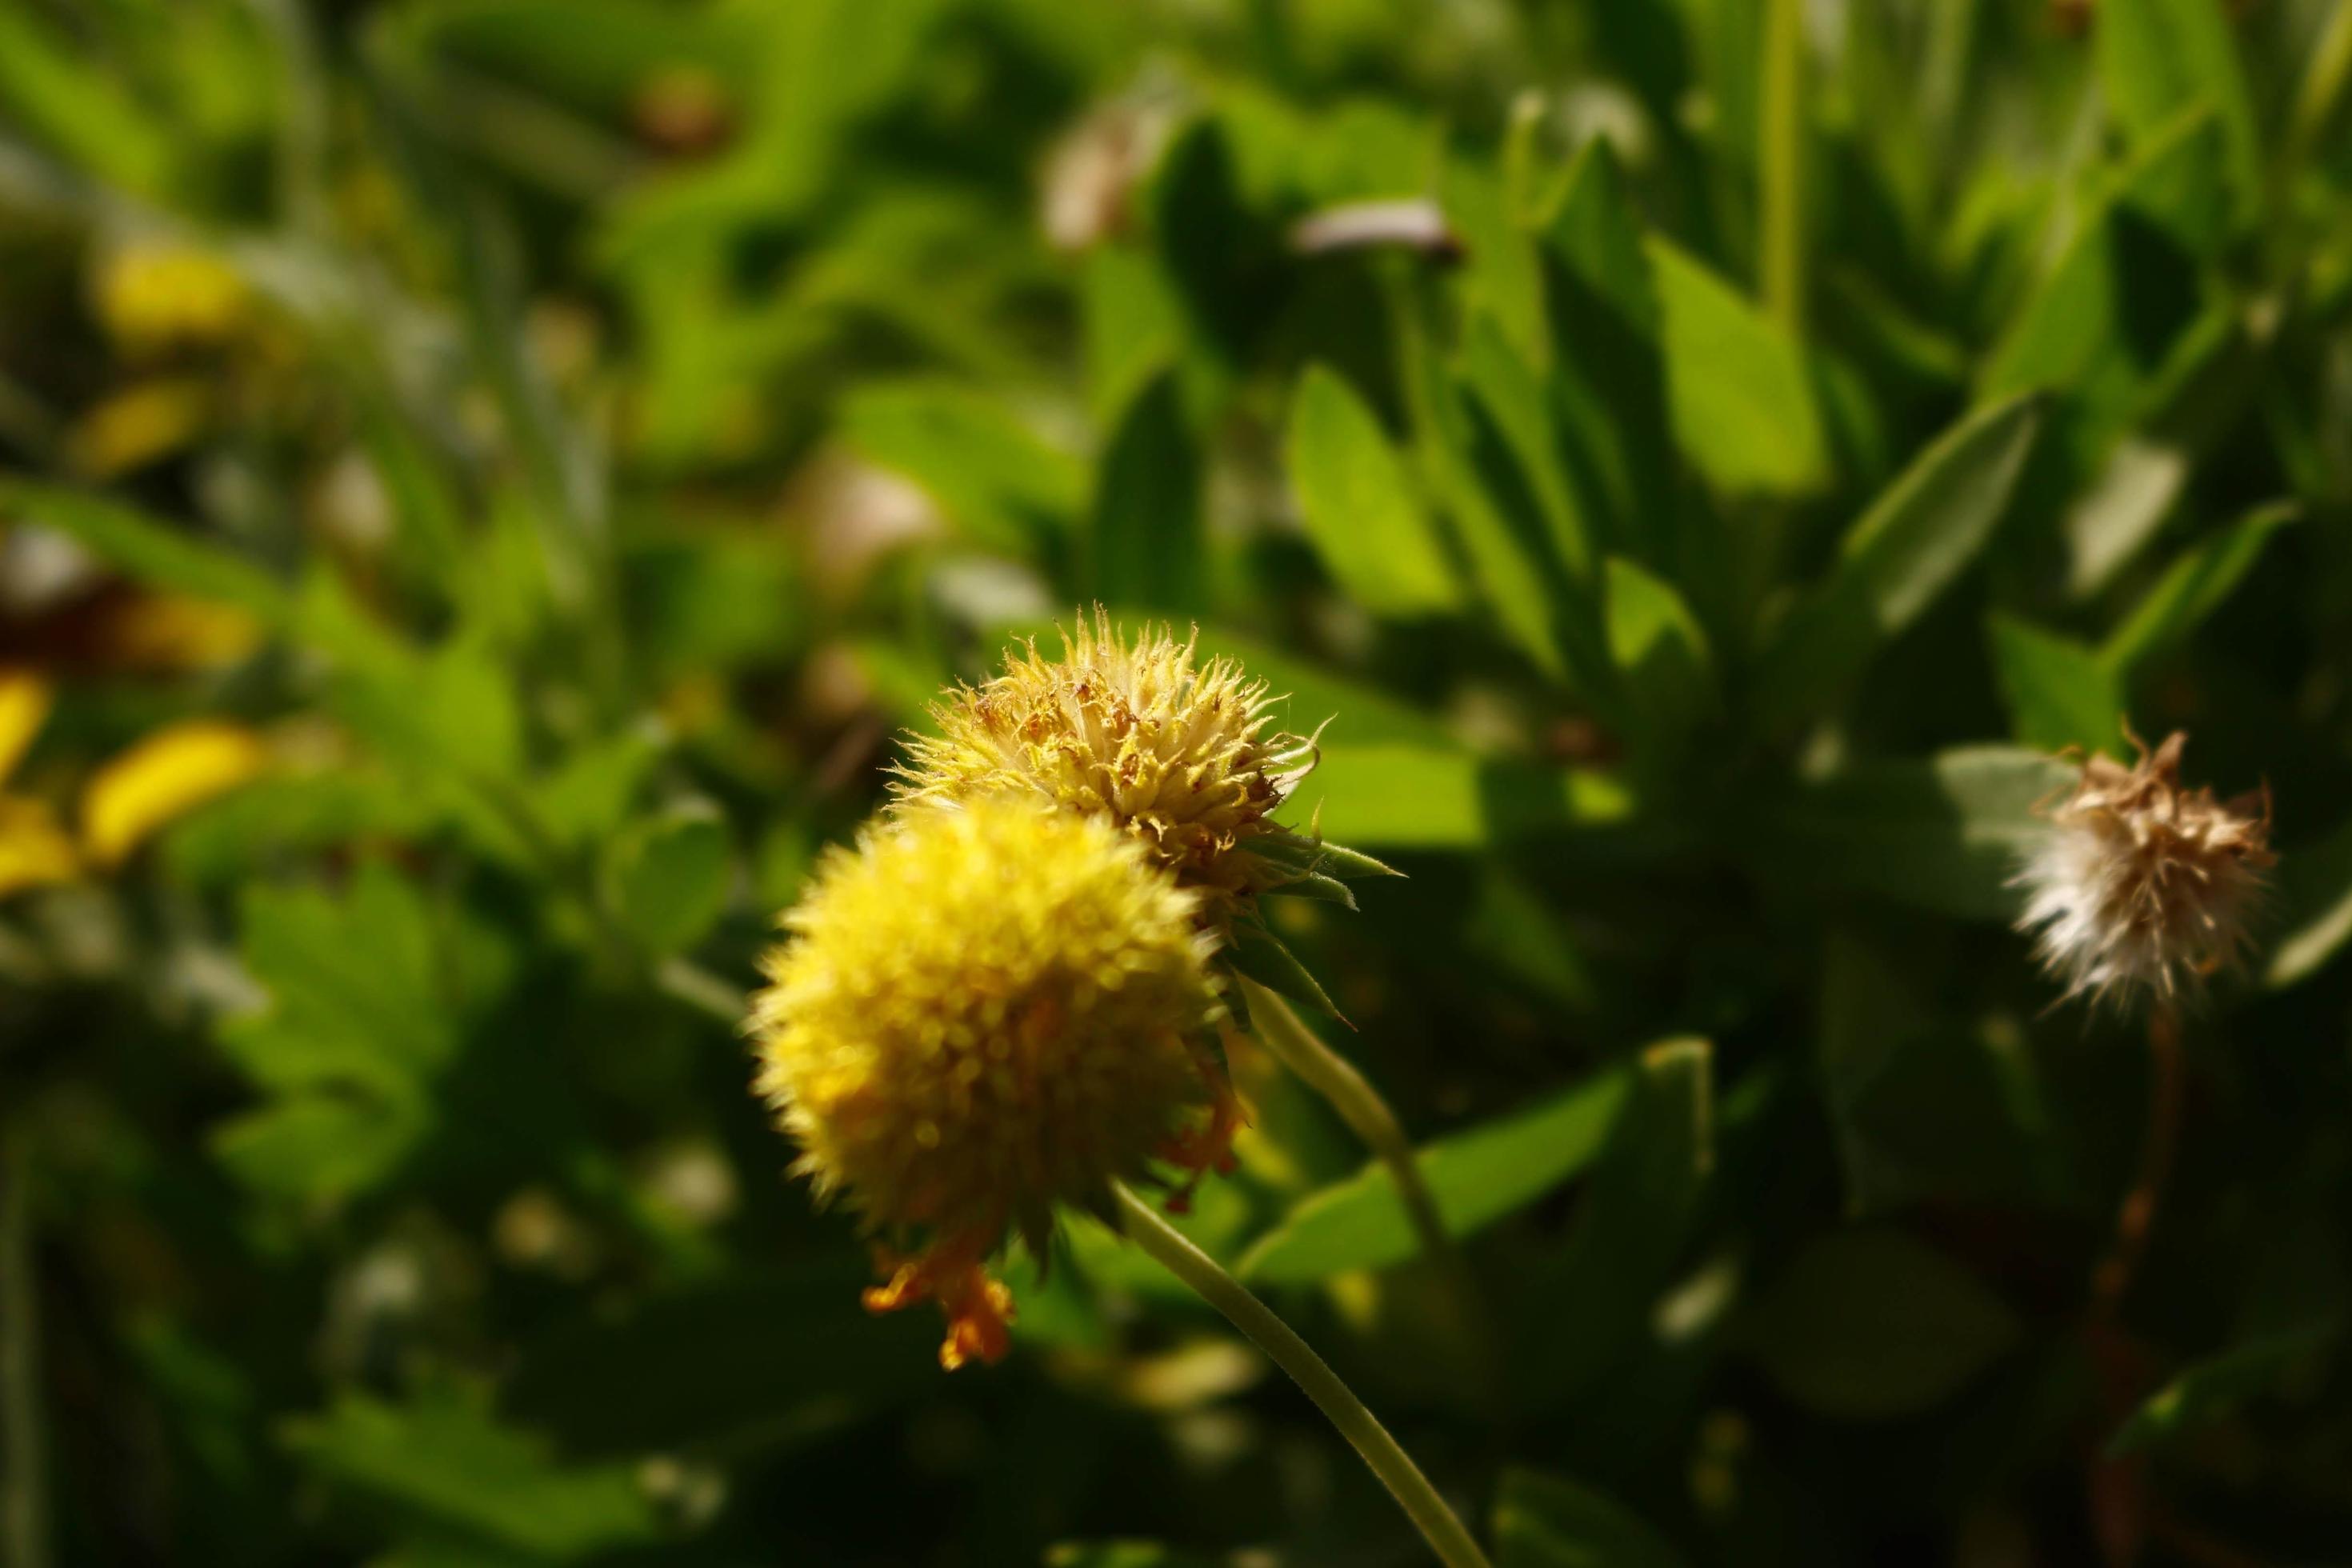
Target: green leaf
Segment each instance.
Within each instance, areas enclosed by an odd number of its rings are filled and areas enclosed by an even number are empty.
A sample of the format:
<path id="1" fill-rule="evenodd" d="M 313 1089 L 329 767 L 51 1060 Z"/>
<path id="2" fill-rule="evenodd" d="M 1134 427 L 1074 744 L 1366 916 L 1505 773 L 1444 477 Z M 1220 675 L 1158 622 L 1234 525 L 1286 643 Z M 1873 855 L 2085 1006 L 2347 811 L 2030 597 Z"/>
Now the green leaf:
<path id="1" fill-rule="evenodd" d="M 1515 1468 L 1504 1472 L 1494 1508 L 1493 1532 L 1496 1568 L 1681 1568 L 1686 1559 L 1647 1523 L 1604 1495 L 1563 1478 Z"/>
<path id="2" fill-rule="evenodd" d="M 1618 1069 L 1601 1074 L 1538 1104 L 1423 1147 L 1418 1155 L 1421 1171 L 1451 1235 L 1468 1237 L 1567 1180 L 1597 1156 L 1627 1097 L 1630 1073 Z M 1311 1194 L 1247 1249 L 1240 1268 L 1246 1277 L 1272 1284 L 1307 1282 L 1343 1269 L 1386 1268 L 1417 1256 L 1418 1245 L 1391 1173 L 1376 1161 L 1348 1180 Z"/>
<path id="3" fill-rule="evenodd" d="M 565 1467 L 531 1436 L 497 1424 L 481 1411 L 446 1396 L 400 1407 L 358 1394 L 345 1394 L 327 1413 L 293 1423 L 287 1441 L 309 1469 L 335 1487 L 362 1494 L 408 1521 L 551 1562 L 574 1562 L 608 1550 L 648 1543 L 657 1535 L 652 1502 L 637 1481 L 633 1463 Z"/>
<path id="4" fill-rule="evenodd" d="M 1076 459 L 1042 440 L 997 398 L 943 381 L 870 383 L 856 388 L 841 405 L 841 431 L 849 443 L 878 465 L 898 471 L 926 490 L 950 520 L 978 542 L 1013 553 L 1034 552 L 1043 540 L 1069 531 L 1084 503 L 1085 475 Z"/>
<path id="5" fill-rule="evenodd" d="M 413 886 L 385 866 L 363 864 L 341 900 L 311 889 L 253 886 L 243 903 L 244 963 L 270 999 L 261 1011 L 227 1022 L 219 1034 L 224 1049 L 270 1101 L 216 1130 L 215 1152 L 243 1181 L 281 1197 L 327 1205 L 371 1188 L 389 1174 L 431 1128 L 430 1086 L 456 1055 L 461 1039 L 458 994 L 427 912 Z"/>
<path id="6" fill-rule="evenodd" d="M 1786 885 L 1845 894 L 1865 894 L 1958 918 L 2005 921 L 2016 914 L 2018 898 L 2009 885 L 2033 837 L 2044 829 L 2032 808 L 2075 778 L 2074 770 L 2043 754 L 2002 746 L 1949 750 L 1927 762 L 1872 763 L 1801 788 L 1760 812 L 1751 844 L 1765 873 Z"/>
<path id="7" fill-rule="evenodd" d="M 2204 102 L 2216 112 L 2228 148 L 2230 174 L 2243 196 L 2254 195 L 2260 174 L 2260 147 L 2252 98 L 2238 54 L 2235 37 L 2221 0 L 2102 0 L 2095 34 L 2102 87 L 2116 118 L 2137 142 L 2157 134 L 2174 120 L 2183 104 Z"/>
<path id="8" fill-rule="evenodd" d="M 1286 457 L 1307 530 L 1333 576 L 1349 595 L 1376 614 L 1411 617 L 1454 608 L 1461 597 L 1433 528 L 1372 412 L 1341 378 L 1320 364 L 1311 365 L 1301 378 L 1291 408 Z"/>
<path id="9" fill-rule="evenodd" d="M 2284 910 L 2279 921 L 2285 933 L 2277 941 L 2263 977 L 2266 986 L 2279 990 L 2298 983 L 2328 963 L 2352 937 L 2352 821 L 2346 821 L 2313 845 L 2282 857 L 2280 903 Z"/>
<path id="10" fill-rule="evenodd" d="M 1595 543 L 1605 541 L 1657 567 L 1672 566 L 1675 460 L 1669 432 L 1666 361 L 1660 342 L 1660 313 L 1653 271 L 1611 139 L 1598 135 L 1586 142 L 1572 166 L 1541 252 L 1553 342 L 1553 406 L 1567 451 L 1595 498 Z"/>
<path id="11" fill-rule="evenodd" d="M 1679 593 L 1668 583 L 1625 558 L 1612 555 L 1606 563 L 1606 619 L 1610 654 L 1619 673 L 1625 724 L 1652 767 L 1669 768 L 1679 761 L 1689 733 L 1720 708 L 1708 638 Z"/>
<path id="12" fill-rule="evenodd" d="M 1818 1414 L 1843 1420 L 1878 1421 L 1911 1415 L 1934 1407 L 1962 1389 L 2018 1343 L 2021 1328 L 2011 1309 L 1972 1275 L 1943 1254 L 1892 1227 L 1864 1226 L 1830 1233 L 1809 1244 L 1769 1287 L 1746 1319 L 1748 1352 L 1786 1395 Z"/>
<path id="13" fill-rule="evenodd" d="M 707 933 L 727 907 L 732 879 L 730 847 L 725 824 L 715 810 L 706 805 L 678 808 L 632 826 L 614 843 L 610 872 L 614 912 L 625 928 L 654 955 L 668 955 L 690 948 Z"/>
<path id="14" fill-rule="evenodd" d="M 292 597 L 278 581 L 232 553 L 128 506 L 77 490 L 0 479 L 0 506 L 23 522 L 56 529 L 129 576 L 148 585 L 241 608 L 266 624 L 282 627 L 292 620 Z"/>
<path id="15" fill-rule="evenodd" d="M 2036 401 L 2022 396 L 1971 415 L 1923 452 L 1850 531 L 1826 580 L 1790 615 L 1768 647 L 1756 675 L 1757 701 L 1773 723 L 1785 723 L 1822 709 L 1860 673 L 1878 647 L 1910 623 L 1975 559 L 2004 511 L 2040 425 Z"/>
<path id="16" fill-rule="evenodd" d="M 1326 745 L 1318 769 L 1299 789 L 1297 800 L 1318 818 L 1322 831 L 1331 838 L 1383 848 L 1465 849 L 1520 837 L 1563 833 L 1621 823 L 1631 815 L 1633 802 L 1623 786 L 1609 775 L 1534 763 L 1484 759 L 1462 751 L 1399 745 L 1357 746 Z"/>
<path id="17" fill-rule="evenodd" d="M 1795 496 L 1816 492 L 1831 479 L 1828 445 L 1801 351 L 1788 332 L 1696 260 L 1664 239 L 1652 237 L 1647 246 L 1663 314 L 1664 353 L 1673 429 L 1681 452 L 1715 489 L 1728 495 Z"/>
<path id="18" fill-rule="evenodd" d="M 689 1288 L 673 1288 L 614 1311 L 579 1300 L 573 1315 L 556 1321 L 528 1339 L 502 1391 L 502 1411 L 560 1439 L 567 1451 L 588 1457 L 633 1457 L 651 1447 L 711 1446 L 743 1441 L 772 1427 L 822 1426 L 929 1393 L 937 1386 L 936 1317 L 914 1311 L 878 1319 L 859 1308 L 858 1289 L 866 1280 L 862 1258 L 845 1255 L 787 1271 L 751 1266 Z"/>
<path id="19" fill-rule="evenodd" d="M 2026 1042 L 2006 1019 L 1976 1028 L 1933 1013 L 1913 993 L 1902 963 L 1910 955 L 1900 929 L 1883 937 L 1858 923 L 1832 928 L 1823 947 L 1818 1061 L 1824 1101 L 1835 1135 L 1850 1217 L 1868 1217 L 1924 1202 L 1959 1201 L 2066 1206 L 2079 1195 L 2056 1135 L 2049 1097 Z"/>
<path id="20" fill-rule="evenodd" d="M 1101 600 L 1164 608 L 1198 603 L 1206 582 L 1198 455 L 1173 374 L 1163 372 L 1144 385 L 1121 416 L 1102 458 L 1092 505 L 1091 566 L 1094 595 Z"/>
<path id="21" fill-rule="evenodd" d="M 1231 942 L 1221 954 L 1240 973 L 1278 994 L 1302 1003 L 1330 1017 L 1343 1017 L 1320 984 L 1283 942 L 1256 920 L 1236 921 Z"/>
<path id="22" fill-rule="evenodd" d="M 2107 1449 L 2112 1456 L 2128 1454 L 2160 1445 L 2188 1430 L 2217 1420 L 2281 1385 L 2292 1373 L 2331 1350 L 2341 1331 L 2340 1321 L 2327 1321 L 2258 1337 L 2191 1365 L 2149 1396 L 2114 1436 Z"/>
<path id="23" fill-rule="evenodd" d="M 2275 502 L 2256 509 L 2179 557 L 2111 636 L 2098 655 L 2118 677 L 2180 642 L 2225 601 L 2256 563 L 2273 534 L 2301 515 L 2294 502 Z"/>
<path id="24" fill-rule="evenodd" d="M 1215 1568 L 1215 1560 L 1176 1550 L 1158 1542 L 1133 1541 L 1086 1542 L 1062 1542 L 1048 1548 L 1045 1558 L 1046 1568 Z"/>
<path id="25" fill-rule="evenodd" d="M 2127 701 L 2110 665 L 2092 647 L 1996 612 L 1988 618 L 1988 633 L 1995 673 L 2011 712 L 2012 737 L 2022 745 L 2053 752 L 2075 745 L 2088 752 L 2116 749 Z"/>
<path id="26" fill-rule="evenodd" d="M 1654 1325 L 1658 1303 L 1678 1267 L 1714 1166 L 1714 1052 L 1706 1039 L 1681 1037 L 1644 1047 L 1631 1065 L 1628 1097 L 1595 1163 L 1569 1241 L 1524 1264 L 1514 1380 L 1523 1409 L 1538 1410 L 1590 1386 L 1623 1358 L 1662 1337 Z"/>

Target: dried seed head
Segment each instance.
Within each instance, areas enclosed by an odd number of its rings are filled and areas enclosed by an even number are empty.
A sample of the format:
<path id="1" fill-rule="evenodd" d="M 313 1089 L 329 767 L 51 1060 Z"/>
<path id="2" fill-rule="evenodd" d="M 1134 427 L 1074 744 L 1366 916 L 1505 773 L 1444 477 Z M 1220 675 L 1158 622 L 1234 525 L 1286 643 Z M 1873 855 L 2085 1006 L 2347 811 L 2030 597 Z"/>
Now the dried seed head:
<path id="1" fill-rule="evenodd" d="M 1297 879 L 1297 863 L 1259 853 L 1303 844 L 1270 817 L 1316 763 L 1313 741 L 1286 732 L 1268 734 L 1269 689 L 1227 659 L 1196 663 L 1194 640 L 1178 643 L 1167 628 L 1147 629 L 1130 643 L 1098 607 L 1091 626 L 1082 616 L 1058 660 L 1040 657 L 1034 644 L 1009 659 L 1004 674 L 978 688 L 960 687 L 932 710 L 940 735 L 912 739 L 898 790 L 899 803 L 964 799 L 1007 790 L 1034 793 L 1064 809 L 1105 818 L 1141 842 L 1150 855 L 1204 898 L 1204 914 L 1213 926 L 1228 925 L 1238 903 L 1266 889 Z"/>
<path id="2" fill-rule="evenodd" d="M 824 1197 L 840 1192 L 889 1246 L 890 1282 L 867 1295 L 877 1310 L 934 1298 L 950 1314 L 945 1364 L 1002 1354 L 1010 1298 L 982 1268 L 1012 1229 L 1042 1248 L 1057 1205 L 1102 1205 L 1111 1180 L 1144 1178 L 1156 1159 L 1188 1163 L 1206 1127 L 1230 1127 L 1231 1097 L 1208 1033 L 1218 1013 L 1207 965 L 1213 941 L 1197 929 L 1197 895 L 1181 889 L 1106 820 L 1051 811 L 1029 797 L 1003 796 L 908 810 L 824 862 L 804 899 L 784 920 L 790 939 L 769 954 L 751 1020 L 760 1066 L 756 1085 L 803 1151 L 796 1167 Z"/>
<path id="3" fill-rule="evenodd" d="M 2071 793 L 2045 812 L 2049 825 L 2015 881 L 2029 893 L 2018 929 L 2036 936 L 2035 954 L 2071 997 L 2084 994 L 2127 1002 L 2141 993 L 2169 1005 L 2237 956 L 2246 941 L 2248 914 L 2274 858 L 2268 847 L 2269 814 L 2266 794 L 2218 802 L 2210 788 L 2182 789 L 2178 772 L 2187 736 L 2178 731 L 2152 752 L 2134 735 L 2140 760 L 2131 768 L 2101 754 L 2089 758 Z"/>

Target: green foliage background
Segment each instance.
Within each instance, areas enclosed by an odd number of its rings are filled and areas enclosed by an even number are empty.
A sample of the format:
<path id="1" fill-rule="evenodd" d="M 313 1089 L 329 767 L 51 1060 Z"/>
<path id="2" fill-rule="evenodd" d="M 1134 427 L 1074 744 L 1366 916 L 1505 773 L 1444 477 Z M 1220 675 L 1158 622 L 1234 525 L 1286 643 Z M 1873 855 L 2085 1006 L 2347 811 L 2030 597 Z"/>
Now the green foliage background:
<path id="1" fill-rule="evenodd" d="M 1271 679 L 1326 751 L 1294 814 L 1411 873 L 1361 889 L 1361 914 L 1291 900 L 1278 922 L 1357 1027 L 1330 1035 L 1403 1111 L 1482 1287 L 1471 1321 L 1415 1261 L 1399 1203 L 1322 1106 L 1244 1053 L 1256 1129 L 1187 1226 L 1308 1333 L 1515 1565 L 2094 1563 L 2352 1561 L 2352 1370 L 2347 1367 L 2352 897 L 2352 5 L 2223 0 L 5 0 L 0 6 L 0 656 L 61 693 L 11 791 L 68 805 L 99 762 L 192 715 L 252 725 L 279 762 L 110 868 L 0 901 L 0 1544 L 13 1563 L 1399 1563 L 1422 1560 L 1402 1520 L 1297 1393 L 1138 1258 L 1079 1221 L 1048 1280 L 1018 1269 L 1019 1346 L 1003 1368 L 941 1375 L 930 1321 L 861 1314 L 862 1248 L 786 1179 L 725 1005 L 819 847 L 852 830 L 928 695 L 1084 603 L 1177 619 Z M 2004 884 L 2063 744 L 2120 748 L 2123 712 L 2228 794 L 2268 782 L 2285 858 L 2255 963 L 2193 1016 L 2180 1161 L 2119 1329 L 2086 1322 L 2087 1283 L 2140 1142 L 2147 1058 L 2130 1020 L 2048 1005 Z M 142 343 L 103 307 L 121 255 L 208 253 L 237 279 L 231 320 Z M 121 646 L 143 608 L 226 605 L 258 633 L 222 658 L 142 662 Z M 1369 200 L 1416 202 L 1349 241 L 1302 219 Z"/>

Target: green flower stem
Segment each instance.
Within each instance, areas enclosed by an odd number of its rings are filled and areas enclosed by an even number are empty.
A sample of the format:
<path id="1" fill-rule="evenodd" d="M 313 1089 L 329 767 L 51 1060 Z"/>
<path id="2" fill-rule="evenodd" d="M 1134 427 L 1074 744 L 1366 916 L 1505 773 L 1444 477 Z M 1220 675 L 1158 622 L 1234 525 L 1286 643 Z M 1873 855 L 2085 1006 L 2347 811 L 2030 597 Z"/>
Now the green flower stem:
<path id="1" fill-rule="evenodd" d="M 1421 1173 L 1416 1153 L 1394 1110 L 1355 1067 L 1320 1040 L 1283 997 L 1253 981 L 1242 981 L 1253 1025 L 1252 1036 L 1286 1068 L 1326 1100 L 1391 1173 L 1425 1256 L 1450 1266 L 1456 1262 L 1456 1250 L 1434 1199 Z"/>
<path id="2" fill-rule="evenodd" d="M 29 1151 L 21 1134 L 0 1150 L 0 1559 L 15 1568 L 45 1568 L 49 1562 L 46 1512 L 46 1453 L 38 1390 L 39 1343 L 37 1286 L 34 1275 Z"/>
<path id="3" fill-rule="evenodd" d="M 1762 296 L 1769 310 L 1794 336 L 1803 335 L 1805 298 L 1802 172 L 1805 104 L 1802 0 L 1768 0 L 1763 27 L 1759 139 L 1760 230 L 1759 237 L 1759 271 Z"/>
<path id="4" fill-rule="evenodd" d="M 1300 1337 L 1219 1264 L 1170 1225 L 1158 1210 L 1120 1184 L 1113 1189 L 1124 1235 L 1219 1311 L 1279 1365 L 1311 1398 L 1395 1497 L 1446 1568 L 1489 1568 L 1489 1562 L 1473 1537 L 1411 1458 L 1346 1384 Z"/>

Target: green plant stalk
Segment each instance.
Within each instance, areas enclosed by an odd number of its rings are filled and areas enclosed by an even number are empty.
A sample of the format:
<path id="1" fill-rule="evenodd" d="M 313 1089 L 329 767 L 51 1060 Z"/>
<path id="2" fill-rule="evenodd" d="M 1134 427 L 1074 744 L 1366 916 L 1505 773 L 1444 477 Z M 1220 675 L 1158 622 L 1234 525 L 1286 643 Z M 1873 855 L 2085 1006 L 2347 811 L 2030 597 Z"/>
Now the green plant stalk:
<path id="1" fill-rule="evenodd" d="M 1243 980 L 1253 1026 L 1252 1036 L 1277 1062 L 1324 1099 L 1390 1172 L 1425 1256 L 1449 1264 L 1457 1262 L 1456 1250 L 1433 1196 L 1420 1171 L 1417 1154 L 1395 1112 L 1363 1075 L 1307 1027 L 1285 998 L 1253 981 Z"/>
<path id="2" fill-rule="evenodd" d="M 1219 1264 L 1181 1234 L 1152 1206 L 1122 1184 L 1113 1186 L 1123 1234 L 1223 1315 L 1271 1358 L 1313 1400 L 1394 1496 L 1446 1568 L 1491 1568 L 1484 1552 L 1419 1468 L 1373 1415 L 1309 1345 Z"/>
<path id="3" fill-rule="evenodd" d="M 2312 53 L 2274 171 L 2273 199 L 2283 206 L 2291 185 L 2319 142 L 2341 104 L 2348 82 L 2352 82 L 2352 3 L 2339 0 Z"/>
<path id="4" fill-rule="evenodd" d="M 1761 59 L 1763 78 L 1759 98 L 1759 279 L 1766 308 L 1793 336 L 1803 336 L 1805 299 L 1802 167 L 1804 127 L 1803 0 L 1768 0 Z"/>
<path id="5" fill-rule="evenodd" d="M 31 1163 L 21 1136 L 0 1153 L 0 1559 L 11 1568 L 47 1568 L 49 1561 L 46 1516 L 46 1457 L 38 1389 L 39 1347 L 37 1291 L 33 1276 L 32 1217 L 28 1179 Z"/>

